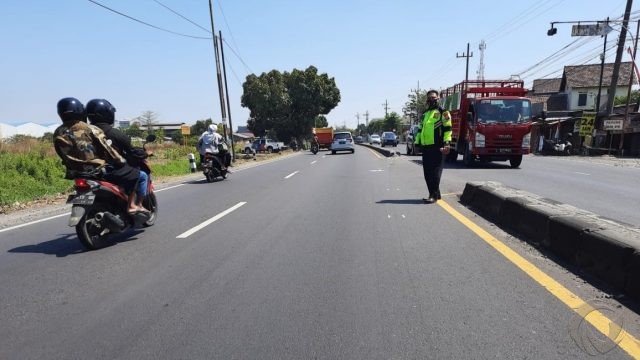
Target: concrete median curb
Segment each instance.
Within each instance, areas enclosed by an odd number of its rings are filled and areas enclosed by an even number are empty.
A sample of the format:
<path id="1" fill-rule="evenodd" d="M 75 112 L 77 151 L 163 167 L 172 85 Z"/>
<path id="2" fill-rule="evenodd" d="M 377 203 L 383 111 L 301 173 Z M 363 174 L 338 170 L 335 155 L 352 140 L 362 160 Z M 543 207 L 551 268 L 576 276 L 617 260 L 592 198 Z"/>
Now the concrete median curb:
<path id="1" fill-rule="evenodd" d="M 488 182 L 467 182 L 461 198 L 461 202 L 502 226 L 515 231 L 531 241 L 550 251 L 560 258 L 601 279 L 614 289 L 624 292 L 631 297 L 640 300 L 640 228 L 610 220 L 584 210 L 530 193 L 490 181 Z"/>
<path id="2" fill-rule="evenodd" d="M 368 148 L 378 152 L 379 153 L 380 153 L 386 157 L 391 157 L 395 155 L 401 155 L 399 151 L 393 151 L 371 145 L 364 143 L 360 143 L 356 145 L 360 145 Z"/>

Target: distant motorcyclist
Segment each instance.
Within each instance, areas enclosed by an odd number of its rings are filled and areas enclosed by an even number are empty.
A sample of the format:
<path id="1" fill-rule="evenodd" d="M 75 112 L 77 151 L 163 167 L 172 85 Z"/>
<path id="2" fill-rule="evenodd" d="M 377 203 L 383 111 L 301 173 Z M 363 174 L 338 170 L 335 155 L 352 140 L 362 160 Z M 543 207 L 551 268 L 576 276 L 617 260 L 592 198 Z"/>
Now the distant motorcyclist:
<path id="1" fill-rule="evenodd" d="M 214 155 L 213 160 L 216 165 L 221 169 L 227 169 L 231 162 L 231 156 L 229 152 L 224 149 L 227 145 L 225 139 L 218 132 L 217 126 L 214 124 L 210 124 L 205 132 L 199 137 L 197 144 L 197 148 L 200 155 L 200 163 L 203 164 L 206 153 L 210 153 Z"/>
<path id="2" fill-rule="evenodd" d="M 113 126 L 115 119 L 116 108 L 108 101 L 104 99 L 93 99 L 88 102 L 86 107 L 87 115 L 91 124 L 101 129 L 104 133 L 107 139 L 111 141 L 111 145 L 126 159 L 128 165 L 116 170 L 115 173 L 122 179 L 123 185 L 130 195 L 130 199 L 135 205 L 129 208 L 140 211 L 146 211 L 142 205 L 143 201 L 147 194 L 148 180 L 148 174 L 138 168 L 140 163 L 146 156 L 143 150 L 134 148 L 131 143 L 131 139 L 121 131 Z M 134 178 L 136 182 L 133 188 L 135 193 L 129 183 L 133 183 Z"/>

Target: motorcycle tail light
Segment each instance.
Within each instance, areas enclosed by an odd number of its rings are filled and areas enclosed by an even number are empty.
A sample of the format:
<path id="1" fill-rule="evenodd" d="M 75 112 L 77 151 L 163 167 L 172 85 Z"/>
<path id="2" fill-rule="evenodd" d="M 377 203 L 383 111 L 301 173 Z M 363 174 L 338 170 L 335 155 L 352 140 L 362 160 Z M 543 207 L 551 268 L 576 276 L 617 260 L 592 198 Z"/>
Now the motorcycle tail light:
<path id="1" fill-rule="evenodd" d="M 86 179 L 80 178 L 76 178 L 75 181 L 74 187 L 78 190 L 88 190 L 90 189 L 90 185 L 87 181 Z"/>

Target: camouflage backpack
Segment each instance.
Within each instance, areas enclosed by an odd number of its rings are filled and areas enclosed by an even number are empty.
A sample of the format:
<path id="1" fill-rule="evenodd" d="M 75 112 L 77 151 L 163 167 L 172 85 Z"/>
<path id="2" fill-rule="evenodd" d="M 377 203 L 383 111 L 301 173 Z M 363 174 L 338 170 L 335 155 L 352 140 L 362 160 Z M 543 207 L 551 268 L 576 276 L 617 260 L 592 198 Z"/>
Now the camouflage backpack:
<path id="1" fill-rule="evenodd" d="M 109 164 L 118 167 L 126 162 L 107 142 L 103 132 L 97 127 L 79 121 L 70 125 L 64 124 L 54 131 L 54 143 L 55 149 L 58 154 L 67 168 L 67 177 L 71 178 L 81 175 L 98 175 L 104 167 Z"/>

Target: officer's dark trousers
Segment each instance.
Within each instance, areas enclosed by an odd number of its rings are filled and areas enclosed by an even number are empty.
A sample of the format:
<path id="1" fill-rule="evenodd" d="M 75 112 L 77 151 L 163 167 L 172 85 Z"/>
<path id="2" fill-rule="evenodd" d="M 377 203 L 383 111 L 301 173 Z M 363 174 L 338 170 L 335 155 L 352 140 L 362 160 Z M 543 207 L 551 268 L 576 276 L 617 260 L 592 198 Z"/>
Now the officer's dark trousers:
<path id="1" fill-rule="evenodd" d="M 438 197 L 440 194 L 439 186 L 444 162 L 444 156 L 440 151 L 439 147 L 433 145 L 429 146 L 424 146 L 422 149 L 422 154 L 423 172 L 424 176 L 430 196 Z"/>

